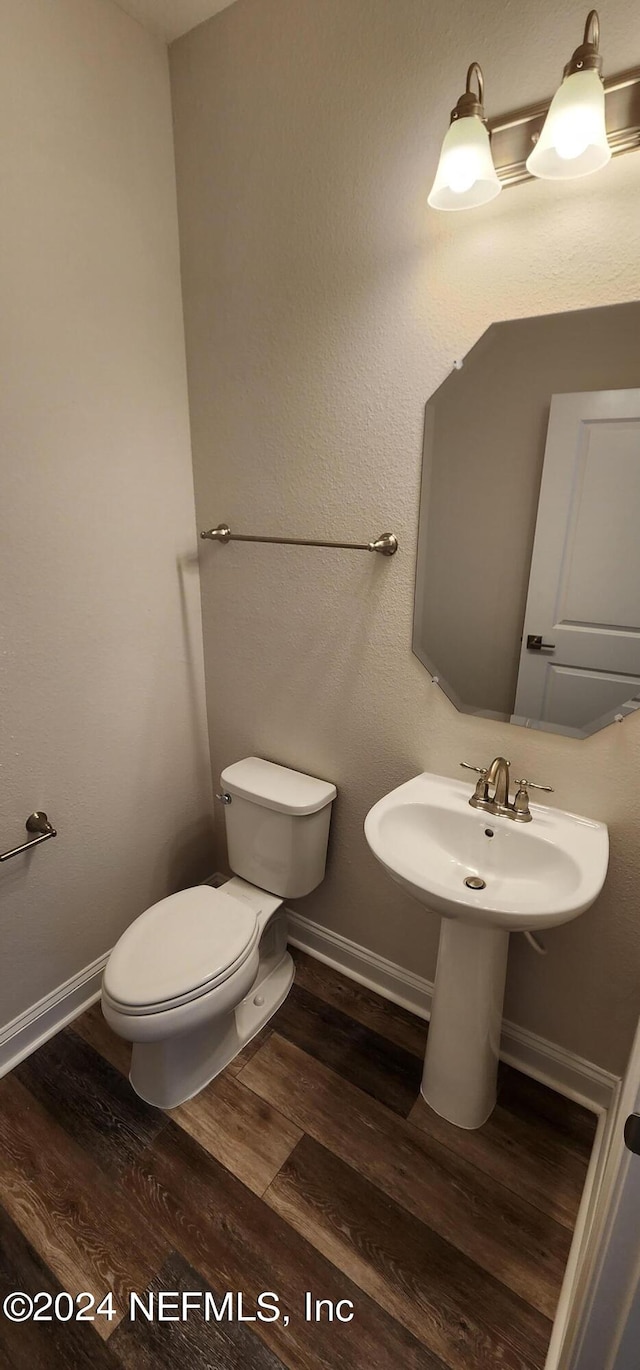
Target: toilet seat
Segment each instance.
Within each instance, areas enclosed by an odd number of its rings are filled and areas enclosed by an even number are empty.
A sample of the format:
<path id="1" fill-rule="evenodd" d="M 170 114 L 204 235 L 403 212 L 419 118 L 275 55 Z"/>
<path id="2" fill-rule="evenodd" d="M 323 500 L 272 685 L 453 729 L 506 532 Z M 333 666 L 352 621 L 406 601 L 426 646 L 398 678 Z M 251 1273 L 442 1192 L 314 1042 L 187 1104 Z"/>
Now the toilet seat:
<path id="1" fill-rule="evenodd" d="M 259 937 L 259 910 L 210 886 L 196 886 L 169 897 L 150 907 L 126 930 L 112 951 L 104 974 L 104 994 L 113 1007 L 130 1016 L 160 1013 L 199 998 L 230 979 L 251 957 Z"/>

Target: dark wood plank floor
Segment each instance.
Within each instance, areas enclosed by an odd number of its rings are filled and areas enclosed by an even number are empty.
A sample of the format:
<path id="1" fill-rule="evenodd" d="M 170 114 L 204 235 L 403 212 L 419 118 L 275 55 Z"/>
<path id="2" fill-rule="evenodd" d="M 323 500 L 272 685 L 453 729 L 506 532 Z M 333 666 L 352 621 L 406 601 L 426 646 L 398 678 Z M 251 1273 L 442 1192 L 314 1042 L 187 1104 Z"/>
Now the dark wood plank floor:
<path id="1" fill-rule="evenodd" d="M 141 1103 L 127 1082 L 129 1047 L 110 1032 L 97 1005 L 0 1081 L 0 1302 L 13 1290 L 48 1295 L 66 1313 L 66 1294 L 113 1295 L 115 1313 L 88 1321 L 14 1323 L 0 1313 L 0 1370 L 172 1370 L 280 1370 L 542 1370 L 595 1131 L 593 1115 L 507 1067 L 501 1069 L 499 1102 L 488 1124 L 473 1133 L 456 1129 L 433 1113 L 418 1095 L 427 1026 L 420 1020 L 298 952 L 296 983 L 286 1003 L 255 1042 L 197 1098 L 166 1114 Z M 307 1294 L 353 1312 L 353 1321 L 306 1318 Z M 257 1295 L 278 1293 L 280 1316 L 255 1320 Z M 153 1320 L 129 1314 L 132 1291 L 155 1310 Z M 160 1291 L 169 1293 L 164 1322 L 158 1318 Z M 182 1295 L 192 1300 L 187 1319 L 180 1320 Z M 233 1318 L 225 1316 L 224 1298 L 233 1295 Z"/>

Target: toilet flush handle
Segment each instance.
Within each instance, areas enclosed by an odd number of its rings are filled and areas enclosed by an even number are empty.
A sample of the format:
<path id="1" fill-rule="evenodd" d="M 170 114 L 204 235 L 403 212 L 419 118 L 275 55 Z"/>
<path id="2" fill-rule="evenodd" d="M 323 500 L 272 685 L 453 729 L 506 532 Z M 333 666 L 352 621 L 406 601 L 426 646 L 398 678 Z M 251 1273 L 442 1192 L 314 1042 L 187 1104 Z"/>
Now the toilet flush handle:
<path id="1" fill-rule="evenodd" d="M 218 801 L 226 805 L 231 804 L 232 800 L 232 796 L 227 792 L 216 793 L 215 797 Z"/>

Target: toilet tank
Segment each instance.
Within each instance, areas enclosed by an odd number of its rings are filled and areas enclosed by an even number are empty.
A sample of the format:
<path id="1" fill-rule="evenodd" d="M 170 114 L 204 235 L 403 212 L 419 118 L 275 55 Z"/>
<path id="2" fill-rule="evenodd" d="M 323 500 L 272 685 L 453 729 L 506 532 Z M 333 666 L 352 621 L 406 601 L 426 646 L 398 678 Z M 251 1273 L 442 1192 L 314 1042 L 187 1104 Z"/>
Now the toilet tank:
<path id="1" fill-rule="evenodd" d="M 337 792 L 333 784 L 256 757 L 250 757 L 230 765 L 221 774 L 222 787 L 231 800 L 224 806 L 230 869 L 237 875 L 262 889 L 284 898 L 305 896 L 320 884 L 324 876 L 332 804 Z"/>

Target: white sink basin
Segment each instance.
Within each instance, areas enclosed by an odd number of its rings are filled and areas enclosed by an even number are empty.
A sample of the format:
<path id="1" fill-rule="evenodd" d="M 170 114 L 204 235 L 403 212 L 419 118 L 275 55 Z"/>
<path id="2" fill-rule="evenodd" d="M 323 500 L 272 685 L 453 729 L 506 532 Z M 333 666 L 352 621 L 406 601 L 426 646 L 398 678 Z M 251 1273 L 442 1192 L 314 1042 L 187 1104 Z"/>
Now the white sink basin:
<path id="1" fill-rule="evenodd" d="M 535 930 L 567 922 L 586 910 L 595 900 L 603 886 L 608 864 L 608 832 L 604 824 L 540 805 L 531 805 L 532 823 L 524 824 L 469 808 L 470 785 L 426 772 L 389 793 L 372 808 L 365 821 L 365 834 L 371 850 L 392 877 L 422 903 L 446 917 L 512 930 Z M 464 884 L 469 877 L 483 879 L 486 885 L 477 891 Z"/>
<path id="2" fill-rule="evenodd" d="M 443 915 L 422 1089 L 423 1096 L 434 1110 L 462 1128 L 477 1128 L 485 1122 L 494 1107 L 509 937 L 511 931 L 534 931 L 570 921 L 590 907 L 602 889 L 608 866 L 608 832 L 604 824 L 540 805 L 531 805 L 532 822 L 526 824 L 469 807 L 472 789 L 464 783 L 425 773 L 392 791 L 372 808 L 365 821 L 365 834 L 371 850 L 390 876 L 429 909 Z M 464 884 L 467 879 L 483 882 L 479 890 Z"/>

